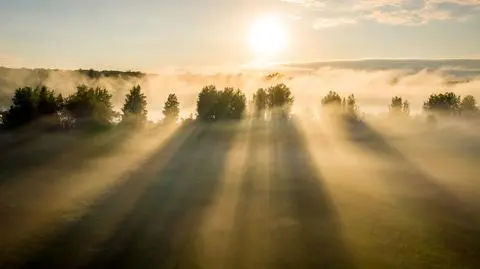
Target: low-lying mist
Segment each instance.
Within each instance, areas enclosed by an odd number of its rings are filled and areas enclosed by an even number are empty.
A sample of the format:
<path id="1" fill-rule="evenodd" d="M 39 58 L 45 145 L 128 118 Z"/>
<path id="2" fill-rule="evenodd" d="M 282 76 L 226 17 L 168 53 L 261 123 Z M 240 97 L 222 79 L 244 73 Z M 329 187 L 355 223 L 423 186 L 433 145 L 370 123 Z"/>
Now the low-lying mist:
<path id="1" fill-rule="evenodd" d="M 374 114 L 380 114 L 388 111 L 388 106 L 393 96 L 400 96 L 410 102 L 412 113 L 416 114 L 421 111 L 423 103 L 430 94 L 451 91 L 463 96 L 469 94 L 479 98 L 478 93 L 480 86 L 480 76 L 472 76 L 467 79 L 453 75 L 441 68 L 435 69 L 424 69 L 419 71 L 415 69 L 359 69 L 322 66 L 317 69 L 294 67 L 282 67 L 267 70 L 209 71 L 172 71 L 155 74 L 146 74 L 142 76 L 119 76 L 92 78 L 83 73 L 75 71 L 15 69 L 0 68 L 0 106 L 9 106 L 11 95 L 16 88 L 26 86 L 35 86 L 42 84 L 67 96 L 75 91 L 76 87 L 81 84 L 105 88 L 113 94 L 113 102 L 117 110 L 120 108 L 128 91 L 135 85 L 140 85 L 148 100 L 149 118 L 154 121 L 160 120 L 163 105 L 169 93 L 175 93 L 178 97 L 181 104 L 181 115 L 185 117 L 194 112 L 198 93 L 203 86 L 213 84 L 218 88 L 229 87 L 239 88 L 246 93 L 249 99 L 259 87 L 267 87 L 275 83 L 284 82 L 290 87 L 295 98 L 294 113 L 299 114 L 306 113 L 318 116 L 321 98 L 331 89 L 342 95 L 354 94 L 357 99 L 361 113 Z M 279 72 L 273 76 L 268 74 Z"/>

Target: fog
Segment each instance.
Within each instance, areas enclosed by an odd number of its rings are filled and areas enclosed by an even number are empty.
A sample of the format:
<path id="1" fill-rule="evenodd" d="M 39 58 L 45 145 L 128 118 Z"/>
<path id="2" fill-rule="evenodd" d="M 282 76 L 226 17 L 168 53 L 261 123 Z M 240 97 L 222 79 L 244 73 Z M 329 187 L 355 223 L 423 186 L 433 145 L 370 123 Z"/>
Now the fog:
<path id="1" fill-rule="evenodd" d="M 411 102 L 412 114 L 420 114 L 424 100 L 432 93 L 451 91 L 463 96 L 469 94 L 479 98 L 480 74 L 472 73 L 472 63 L 467 61 L 468 65 L 456 67 L 450 62 L 431 64 L 422 70 L 417 62 L 411 60 L 411 68 L 406 68 L 408 61 L 401 66 L 395 61 L 384 63 L 388 68 L 377 64 L 373 65 L 367 61 L 362 65 L 354 65 L 350 62 L 325 65 L 290 65 L 266 70 L 258 69 L 230 69 L 225 71 L 208 69 L 158 71 L 158 74 L 148 74 L 141 78 L 124 76 L 93 79 L 74 71 L 11 69 L 0 68 L 0 105 L 7 106 L 14 90 L 19 87 L 43 84 L 67 96 L 75 91 L 76 86 L 84 84 L 106 88 L 113 94 L 113 100 L 116 110 L 120 108 L 127 92 L 135 85 L 141 85 L 148 99 L 149 118 L 154 121 L 160 120 L 162 107 L 169 93 L 176 93 L 179 98 L 183 117 L 195 112 L 195 104 L 198 93 L 204 85 L 214 84 L 219 88 L 228 87 L 241 88 L 250 99 L 254 91 L 261 87 L 267 87 L 275 83 L 284 82 L 290 87 L 295 97 L 294 113 L 311 113 L 318 114 L 320 100 L 328 91 L 333 90 L 343 95 L 355 94 L 361 113 L 380 114 L 388 111 L 388 106 L 393 96 L 400 96 Z M 266 76 L 276 71 L 282 75 L 267 79 Z"/>
<path id="2" fill-rule="evenodd" d="M 90 79 L 74 71 L 49 71 L 45 73 L 22 70 L 1 70 L 1 93 L 8 97 L 16 87 L 42 83 L 68 96 L 81 83 L 108 88 L 114 96 L 115 107 L 120 107 L 127 92 L 133 85 L 141 85 L 148 98 L 150 120 L 158 120 L 168 93 L 178 94 L 184 116 L 194 112 L 197 94 L 204 85 L 214 84 L 219 88 L 229 86 L 241 88 L 250 98 L 257 88 L 283 82 L 291 88 L 295 99 L 292 118 L 288 120 L 261 120 L 248 118 L 235 122 L 177 124 L 173 126 L 160 125 L 131 130 L 116 127 L 104 132 L 90 133 L 74 130 L 46 133 L 30 133 L 15 143 L 0 140 L 0 266 L 11 268 L 282 268 L 286 266 L 301 268 L 479 268 L 480 230 L 480 182 L 478 178 L 480 155 L 480 126 L 477 119 L 438 118 L 436 123 L 427 121 L 421 108 L 429 94 L 450 91 L 463 95 L 471 94 L 479 98 L 480 77 L 457 78 L 444 68 L 416 70 L 394 69 L 380 70 L 328 67 L 312 68 L 286 66 L 268 70 L 238 70 L 226 72 L 177 71 L 136 78 L 131 77 Z M 329 115 L 321 106 L 321 98 L 332 89 L 343 95 L 356 94 L 361 117 L 353 119 Z M 391 97 L 397 95 L 411 101 L 413 117 L 386 116 Z M 275 71 L 280 74 L 266 78 Z"/>

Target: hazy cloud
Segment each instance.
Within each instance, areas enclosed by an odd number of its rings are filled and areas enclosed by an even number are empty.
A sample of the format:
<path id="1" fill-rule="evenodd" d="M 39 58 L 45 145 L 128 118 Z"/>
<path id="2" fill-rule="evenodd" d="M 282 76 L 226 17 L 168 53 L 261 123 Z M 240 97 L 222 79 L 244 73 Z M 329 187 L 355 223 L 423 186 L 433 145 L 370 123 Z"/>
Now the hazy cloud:
<path id="1" fill-rule="evenodd" d="M 21 60 L 19 58 L 9 54 L 0 52 L 0 66 L 16 66 L 20 64 Z"/>
<path id="2" fill-rule="evenodd" d="M 375 21 L 379 23 L 395 25 L 421 25 L 426 24 L 432 21 L 440 21 L 449 20 L 464 21 L 480 10 L 480 0 L 280 0 L 280 1 L 300 6 L 305 9 L 314 14 L 315 18 L 312 26 L 317 29 L 355 23 L 362 20 L 368 20 Z"/>

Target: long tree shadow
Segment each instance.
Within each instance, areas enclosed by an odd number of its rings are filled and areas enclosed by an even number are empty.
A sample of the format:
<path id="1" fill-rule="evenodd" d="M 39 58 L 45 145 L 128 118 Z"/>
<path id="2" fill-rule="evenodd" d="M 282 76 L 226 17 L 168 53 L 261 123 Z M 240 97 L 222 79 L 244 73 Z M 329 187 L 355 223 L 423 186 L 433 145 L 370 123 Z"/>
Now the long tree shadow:
<path id="1" fill-rule="evenodd" d="M 59 227 L 52 227 L 53 233 L 50 237 L 43 240 L 40 238 L 32 238 L 25 243 L 23 248 L 28 250 L 19 254 L 24 256 L 29 254 L 28 248 L 36 247 L 42 250 L 32 257 L 13 257 L 13 263 L 9 264 L 9 268 L 18 267 L 13 264 L 23 263 L 23 267 L 28 268 L 49 267 L 51 268 L 62 263 L 62 267 L 70 267 L 95 253 L 89 250 L 94 249 L 113 232 L 112 229 L 125 218 L 125 216 L 137 199 L 148 185 L 150 183 L 148 179 L 140 179 L 130 180 L 126 179 L 112 192 L 108 193 L 98 201 L 91 206 L 90 210 L 80 219 Z M 148 164 L 151 169 L 158 168 L 153 165 L 162 165 L 158 162 L 170 157 L 189 135 L 193 133 L 194 126 L 185 126 L 175 131 L 162 145 L 158 150 L 155 164 L 151 159 Z"/>
<path id="2" fill-rule="evenodd" d="M 403 154 L 389 143 L 381 134 L 366 123 L 358 120 L 347 120 L 343 122 L 348 137 L 357 146 L 378 155 L 382 160 L 386 160 L 395 165 L 394 168 L 383 167 L 380 172 L 385 175 L 384 180 L 387 180 L 397 198 L 402 204 L 407 205 L 418 218 L 427 220 L 442 245 L 451 250 L 462 264 L 454 265 L 463 268 L 480 268 L 480 225 L 474 216 L 474 212 L 468 210 L 466 205 L 433 178 L 426 174 Z"/>
<path id="3" fill-rule="evenodd" d="M 135 181 L 151 181 L 131 206 L 131 211 L 117 224 L 113 233 L 108 239 L 96 246 L 97 251 L 87 260 L 78 261 L 78 252 L 88 252 L 92 249 L 78 249 L 78 231 L 81 235 L 93 231 L 100 226 L 102 221 L 108 221 L 108 215 L 104 215 L 105 209 L 92 209 L 102 211 L 99 217 L 93 211 L 92 216 L 100 219 L 86 220 L 77 223 L 46 247 L 46 251 L 32 261 L 25 264 L 24 268 L 59 268 L 84 266 L 88 268 L 189 268 L 196 267 L 195 260 L 197 248 L 197 230 L 201 223 L 204 211 L 210 206 L 218 183 L 221 179 L 225 161 L 236 131 L 236 126 L 227 127 L 212 125 L 197 128 L 189 134 L 163 166 L 165 151 L 171 149 L 168 145 L 158 153 L 153 155 L 149 161 L 128 177 L 127 181 L 136 186 Z M 121 189 L 118 197 L 109 198 L 103 202 L 107 208 L 113 208 L 120 198 L 129 196 L 128 192 L 136 187 L 131 185 Z"/>
<path id="4" fill-rule="evenodd" d="M 268 223 L 264 223 L 268 219 L 267 196 L 268 189 L 263 189 L 258 186 L 265 183 L 268 179 L 263 177 L 268 177 L 268 169 L 265 158 L 268 158 L 267 153 L 270 137 L 269 126 L 268 121 L 253 119 L 250 128 L 248 136 L 246 160 L 244 166 L 242 180 L 240 186 L 237 204 L 235 210 L 234 224 L 232 230 L 232 236 L 229 247 L 228 254 L 228 268 L 266 268 L 270 257 L 268 250 L 270 247 L 268 235 L 264 233 L 268 230 Z M 259 214 L 265 214 L 260 217 Z"/>
<path id="5" fill-rule="evenodd" d="M 106 155 L 114 151 L 120 147 L 124 141 L 133 136 L 134 132 L 121 128 L 113 128 L 92 133 L 70 132 L 45 133 L 30 137 L 30 141 L 23 143 L 12 148 L 4 148 L 0 154 L 0 183 L 4 183 L 10 180 L 16 180 L 26 173 L 35 171 L 39 168 L 53 164 L 58 172 L 61 169 L 69 169 L 82 165 L 82 160 L 89 160 L 89 159 Z"/>
<path id="6" fill-rule="evenodd" d="M 340 221 L 334 204 L 326 188 L 322 183 L 324 179 L 314 164 L 308 150 L 306 142 L 295 123 L 291 121 L 277 121 L 273 120 L 273 143 L 274 171 L 271 182 L 271 203 L 274 221 L 271 235 L 276 251 L 273 263 L 274 268 L 355 268 L 356 266 L 352 256 L 342 240 Z"/>

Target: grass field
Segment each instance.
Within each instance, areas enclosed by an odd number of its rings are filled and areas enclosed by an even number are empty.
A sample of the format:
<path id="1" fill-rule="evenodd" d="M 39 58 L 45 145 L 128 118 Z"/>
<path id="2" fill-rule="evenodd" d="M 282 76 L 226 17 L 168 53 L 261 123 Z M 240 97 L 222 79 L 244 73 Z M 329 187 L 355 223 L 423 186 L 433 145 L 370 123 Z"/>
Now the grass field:
<path id="1" fill-rule="evenodd" d="M 480 268 L 480 131 L 458 127 L 444 128 L 399 127 L 393 124 L 364 121 L 272 121 L 246 120 L 241 122 L 205 125 L 197 124 L 169 128 L 165 127 L 130 133 L 116 130 L 90 135 L 66 134 L 47 134 L 35 140 L 4 146 L 0 158 L 0 268 Z"/>

